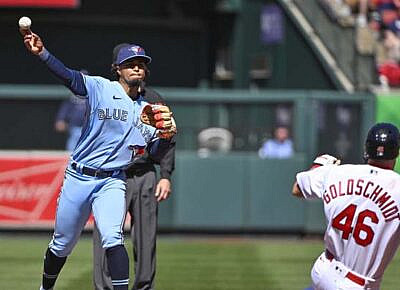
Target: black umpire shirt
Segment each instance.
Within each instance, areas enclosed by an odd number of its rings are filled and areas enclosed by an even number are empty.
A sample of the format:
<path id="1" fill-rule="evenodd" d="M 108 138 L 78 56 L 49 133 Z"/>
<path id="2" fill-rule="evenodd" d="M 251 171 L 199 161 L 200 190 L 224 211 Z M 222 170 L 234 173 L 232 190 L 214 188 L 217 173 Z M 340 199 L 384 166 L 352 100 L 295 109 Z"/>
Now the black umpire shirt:
<path id="1" fill-rule="evenodd" d="M 160 177 L 163 178 L 170 179 L 175 166 L 175 136 L 174 136 L 166 153 L 162 156 L 160 160 L 155 160 L 146 152 L 142 155 L 135 157 L 134 162 L 126 171 L 128 176 L 131 175 L 135 175 L 141 172 L 146 172 L 150 170 L 154 170 L 154 164 L 160 165 Z M 151 104 L 160 103 L 165 105 L 164 99 L 155 91 L 151 89 L 146 87 L 142 95 L 147 102 Z"/>

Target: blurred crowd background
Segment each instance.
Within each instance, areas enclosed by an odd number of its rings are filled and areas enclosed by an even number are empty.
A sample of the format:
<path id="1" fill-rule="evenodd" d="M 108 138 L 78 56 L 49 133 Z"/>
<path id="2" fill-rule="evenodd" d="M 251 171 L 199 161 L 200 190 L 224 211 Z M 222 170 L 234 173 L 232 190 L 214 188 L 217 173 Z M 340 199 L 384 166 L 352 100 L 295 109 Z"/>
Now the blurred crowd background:
<path id="1" fill-rule="evenodd" d="M 376 66 L 378 77 L 378 83 L 383 90 L 387 90 L 391 87 L 398 87 L 400 84 L 400 70 L 399 66 L 400 54 L 400 40 L 399 36 L 400 30 L 400 1 L 396 0 L 319 0 L 330 17 L 339 24 L 345 27 L 350 27 L 356 30 L 356 36 L 355 43 L 359 52 L 366 55 L 370 54 L 375 56 Z"/>

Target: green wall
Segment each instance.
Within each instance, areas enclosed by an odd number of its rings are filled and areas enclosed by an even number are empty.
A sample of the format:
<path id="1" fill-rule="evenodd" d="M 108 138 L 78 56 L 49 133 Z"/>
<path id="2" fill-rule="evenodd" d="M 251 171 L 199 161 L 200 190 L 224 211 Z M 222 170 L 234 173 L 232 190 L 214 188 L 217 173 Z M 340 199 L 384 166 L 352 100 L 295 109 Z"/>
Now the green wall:
<path id="1" fill-rule="evenodd" d="M 292 158 L 283 160 L 275 159 L 262 160 L 255 153 L 233 153 L 226 155 L 216 154 L 206 158 L 199 157 L 196 152 L 178 152 L 176 159 L 176 168 L 173 181 L 173 192 L 171 198 L 160 206 L 160 227 L 174 227 L 180 229 L 254 230 L 275 231 L 281 232 L 290 231 L 303 231 L 306 226 L 307 207 L 304 202 L 291 196 L 291 187 L 295 179 L 295 174 L 306 166 L 304 155 L 298 154 Z"/>
<path id="2" fill-rule="evenodd" d="M 377 96 L 376 111 L 376 122 L 389 122 L 394 124 L 400 128 L 400 115 L 399 111 L 400 105 L 400 94 L 383 94 Z M 400 173 L 400 162 L 398 158 L 396 165 L 395 170 Z"/>

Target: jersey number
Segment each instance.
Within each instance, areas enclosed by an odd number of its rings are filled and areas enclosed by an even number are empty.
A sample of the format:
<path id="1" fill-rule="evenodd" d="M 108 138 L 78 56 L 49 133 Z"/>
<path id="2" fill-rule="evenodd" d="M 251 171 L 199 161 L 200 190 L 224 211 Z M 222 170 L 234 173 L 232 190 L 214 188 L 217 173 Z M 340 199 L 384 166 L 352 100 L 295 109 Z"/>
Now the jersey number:
<path id="1" fill-rule="evenodd" d="M 356 212 L 357 207 L 355 204 L 351 204 L 347 207 L 334 218 L 331 226 L 343 232 L 342 237 L 343 239 L 348 240 L 351 233 L 353 233 L 353 237 L 356 243 L 364 247 L 369 245 L 372 241 L 375 234 L 372 228 L 364 223 L 365 219 L 368 218 L 372 221 L 370 222 L 377 224 L 379 220 L 375 212 L 367 209 L 359 213 L 354 227 L 352 227 L 354 217 Z M 361 231 L 365 233 L 362 238 Z"/>

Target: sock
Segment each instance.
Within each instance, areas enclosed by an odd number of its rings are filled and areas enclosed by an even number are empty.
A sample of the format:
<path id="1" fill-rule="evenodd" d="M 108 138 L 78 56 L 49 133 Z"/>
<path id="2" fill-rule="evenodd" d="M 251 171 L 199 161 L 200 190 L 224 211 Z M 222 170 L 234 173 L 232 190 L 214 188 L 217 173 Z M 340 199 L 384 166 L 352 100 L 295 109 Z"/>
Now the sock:
<path id="1" fill-rule="evenodd" d="M 114 290 L 128 290 L 129 278 L 129 260 L 128 255 L 124 246 L 122 245 L 118 245 L 113 247 L 106 249 L 106 254 L 107 258 L 108 266 L 110 273 Z"/>
<path id="2" fill-rule="evenodd" d="M 58 275 L 66 261 L 67 257 L 58 257 L 54 254 L 53 254 L 49 248 L 48 248 L 45 255 L 44 262 L 44 268 L 42 280 L 42 287 L 45 289 L 51 289 L 54 285 L 56 281 Z"/>

